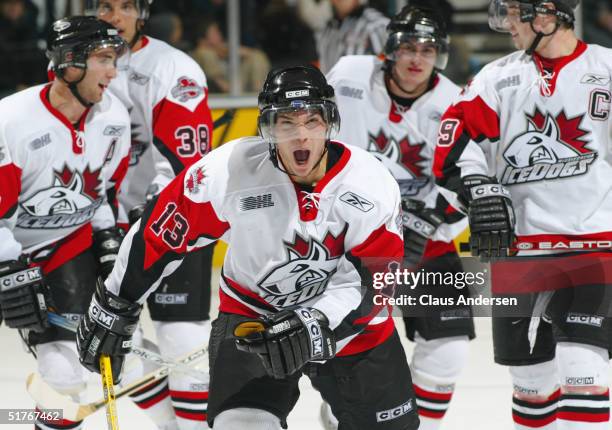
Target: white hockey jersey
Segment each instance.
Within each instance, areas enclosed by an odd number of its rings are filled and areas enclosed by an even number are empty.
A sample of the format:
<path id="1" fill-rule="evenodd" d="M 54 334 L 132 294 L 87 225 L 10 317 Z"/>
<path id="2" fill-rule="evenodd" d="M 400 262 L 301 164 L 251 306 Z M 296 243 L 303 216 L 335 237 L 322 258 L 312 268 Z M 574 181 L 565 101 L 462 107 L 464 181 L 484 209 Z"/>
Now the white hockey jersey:
<path id="1" fill-rule="evenodd" d="M 441 123 L 434 164 L 436 181 L 459 208 L 461 203 L 455 200 L 461 183 L 460 178 L 470 174 L 483 174 L 497 177 L 510 191 L 517 219 L 516 230 L 520 249 L 531 250 L 570 247 L 577 249 L 588 248 L 584 240 L 612 240 L 612 122 L 610 116 L 612 65 L 612 50 L 579 42 L 572 55 L 554 60 L 526 56 L 521 50 L 486 66 L 473 80 L 459 100 L 445 114 Z"/>
<path id="2" fill-rule="evenodd" d="M 75 129 L 65 116 L 49 103 L 48 94 L 51 84 L 32 87 L 2 99 L 0 104 L 0 261 L 16 259 L 22 252 L 42 258 L 47 247 L 79 233 L 71 246 L 73 252 L 84 251 L 91 242 L 91 225 L 96 230 L 115 226 L 115 218 L 106 194 L 115 195 L 126 172 L 129 160 L 130 134 L 129 115 L 122 103 L 109 93 L 105 93 L 101 101 L 86 111 Z M 66 253 L 64 261 L 71 256 Z"/>
<path id="3" fill-rule="evenodd" d="M 446 217 L 447 223 L 440 226 L 433 237 L 435 241 L 447 242 L 446 246 L 441 243 L 428 245 L 428 257 L 455 250 L 450 241 L 467 227 L 467 221 L 462 215 L 448 209 L 448 202 L 439 196 L 433 178 L 432 169 L 433 157 L 441 115 L 459 95 L 461 89 L 444 76 L 437 73 L 433 88 L 417 99 L 409 109 L 404 109 L 391 99 L 386 88 L 383 68 L 384 62 L 375 56 L 346 56 L 341 58 L 327 76 L 329 82 L 334 88 L 341 119 L 341 126 L 338 138 L 371 152 L 388 168 L 399 184 L 402 196 L 424 201 L 429 208 L 437 207 Z"/>
<path id="4" fill-rule="evenodd" d="M 130 55 L 128 68 L 119 68 L 118 77 L 111 82 L 109 89 L 129 108 L 132 124 L 132 142 L 130 166 L 119 200 L 124 210 L 121 215 L 122 221 L 126 221 L 125 214 L 134 206 L 144 203 L 147 190 L 152 183 L 162 188 L 182 170 L 199 159 L 210 150 L 212 141 L 212 117 L 208 104 L 207 83 L 204 73 L 196 62 L 183 52 L 159 40 L 144 35 L 142 47 Z"/>
<path id="5" fill-rule="evenodd" d="M 382 342 L 393 332 L 393 321 L 386 307 L 374 305 L 372 272 L 390 270 L 390 261 L 400 261 L 403 254 L 399 189 L 395 180 L 377 160 L 365 151 L 336 142 L 331 143 L 341 155 L 335 164 L 318 183 L 312 192 L 301 191 L 286 174 L 275 168 L 269 158 L 268 145 L 258 136 L 232 141 L 213 151 L 173 180 L 160 194 L 154 207 L 149 207 L 139 222 L 132 227 L 123 242 L 115 268 L 105 283 L 109 290 L 129 300 L 143 302 L 161 280 L 179 266 L 183 254 L 223 238 L 229 245 L 222 272 L 220 291 L 220 311 L 255 317 L 287 308 L 305 306 L 317 308 L 327 316 L 339 342 L 340 356 L 369 349 Z"/>

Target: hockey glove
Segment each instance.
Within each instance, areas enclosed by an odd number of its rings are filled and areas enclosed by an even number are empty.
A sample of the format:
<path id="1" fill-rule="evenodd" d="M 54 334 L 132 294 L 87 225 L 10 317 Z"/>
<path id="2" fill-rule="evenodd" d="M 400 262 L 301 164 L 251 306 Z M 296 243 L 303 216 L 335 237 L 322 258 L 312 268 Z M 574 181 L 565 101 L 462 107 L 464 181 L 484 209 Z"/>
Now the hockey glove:
<path id="1" fill-rule="evenodd" d="M 44 331 L 49 325 L 47 318 L 47 307 L 50 296 L 50 292 L 39 267 L 29 268 L 25 261 L 20 259 L 0 263 L 0 308 L 5 322 L 8 327 L 19 329 L 28 329 L 38 332 Z"/>
<path id="2" fill-rule="evenodd" d="M 115 227 L 110 228 L 94 232 L 93 239 L 93 249 L 98 261 L 98 274 L 104 281 L 112 271 L 115 263 L 124 234 L 122 230 Z"/>
<path id="3" fill-rule="evenodd" d="M 235 327 L 234 332 L 236 339 L 237 348 L 242 351 L 258 354 L 268 374 L 273 378 L 282 379 L 298 371 L 308 362 L 312 360 L 326 360 L 334 357 L 336 350 L 335 338 L 325 315 L 313 308 L 300 308 L 293 310 L 285 310 L 274 314 L 263 316 L 258 320 L 242 322 Z"/>
<path id="4" fill-rule="evenodd" d="M 468 217 L 471 235 L 469 242 L 472 255 L 480 257 L 485 260 L 492 257 L 503 257 L 508 255 L 508 251 L 514 241 L 515 216 L 509 191 L 498 183 L 497 179 L 479 175 L 470 175 L 462 178 L 463 190 L 462 196 L 468 204 Z"/>
<path id="5" fill-rule="evenodd" d="M 138 304 L 130 302 L 107 291 L 100 278 L 98 284 L 87 313 L 82 317 L 77 330 L 76 342 L 80 361 L 87 369 L 99 373 L 99 360 L 102 353 L 111 356 L 112 370 L 115 385 L 119 383 L 124 359 L 126 354 L 130 352 L 132 344 L 131 338 L 137 326 L 142 306 Z"/>
<path id="6" fill-rule="evenodd" d="M 404 246 L 404 260 L 408 265 L 415 266 L 420 262 L 423 256 L 427 242 L 433 235 L 437 229 L 443 222 L 443 218 L 432 209 L 426 208 L 424 202 L 407 198 L 402 198 L 402 204 L 403 216 L 402 214 Z"/>
<path id="7" fill-rule="evenodd" d="M 143 215 L 145 209 L 145 205 L 144 204 L 142 205 L 138 205 L 134 207 L 129 211 L 128 216 L 128 220 L 130 227 L 134 225 L 142 216 L 142 213 Z"/>

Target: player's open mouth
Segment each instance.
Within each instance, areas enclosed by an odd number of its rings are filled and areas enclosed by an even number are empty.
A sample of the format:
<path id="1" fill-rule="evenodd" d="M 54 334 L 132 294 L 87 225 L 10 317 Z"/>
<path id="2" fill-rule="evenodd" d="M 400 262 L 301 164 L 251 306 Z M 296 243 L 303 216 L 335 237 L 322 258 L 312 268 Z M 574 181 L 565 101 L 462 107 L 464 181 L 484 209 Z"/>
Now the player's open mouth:
<path id="1" fill-rule="evenodd" d="M 422 69 L 414 67 L 409 67 L 408 70 L 413 73 L 418 73 L 422 72 Z"/>
<path id="2" fill-rule="evenodd" d="M 310 150 L 295 150 L 293 153 L 294 159 L 296 163 L 297 164 L 301 166 L 306 164 L 308 161 L 310 154 Z"/>

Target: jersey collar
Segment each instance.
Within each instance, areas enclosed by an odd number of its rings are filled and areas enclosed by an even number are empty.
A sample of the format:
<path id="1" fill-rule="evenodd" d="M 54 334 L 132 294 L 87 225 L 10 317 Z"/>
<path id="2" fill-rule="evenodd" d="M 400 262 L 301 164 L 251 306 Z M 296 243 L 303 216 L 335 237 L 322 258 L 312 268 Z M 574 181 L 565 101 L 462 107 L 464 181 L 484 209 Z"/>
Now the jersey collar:
<path id="1" fill-rule="evenodd" d="M 76 130 L 71 122 L 58 110 L 49 102 L 49 93 L 52 83 L 49 83 L 43 87 L 40 93 L 40 97 L 43 104 L 52 115 L 68 128 L 72 138 L 72 149 L 75 154 L 83 154 L 85 142 L 84 138 L 85 122 L 91 108 L 88 106 L 78 121 Z"/>
<path id="2" fill-rule="evenodd" d="M 536 53 L 533 54 L 533 58 L 539 73 L 546 81 L 547 85 L 540 85 L 540 91 L 543 96 L 552 96 L 555 90 L 558 77 L 562 69 L 568 64 L 585 52 L 588 45 L 579 39 L 575 50 L 570 54 L 561 58 L 550 59 L 543 57 Z"/>

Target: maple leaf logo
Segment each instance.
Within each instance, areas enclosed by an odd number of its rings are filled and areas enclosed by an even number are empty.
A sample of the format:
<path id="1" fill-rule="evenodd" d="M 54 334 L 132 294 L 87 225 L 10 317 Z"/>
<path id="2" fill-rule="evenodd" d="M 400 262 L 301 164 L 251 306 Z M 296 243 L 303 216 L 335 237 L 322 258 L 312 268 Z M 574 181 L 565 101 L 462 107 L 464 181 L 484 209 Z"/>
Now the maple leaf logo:
<path id="1" fill-rule="evenodd" d="M 87 196 L 93 201 L 97 200 L 100 196 L 98 189 L 101 185 L 100 174 L 101 168 L 93 171 L 87 166 L 85 170 L 82 173 L 83 184 L 82 193 Z M 71 170 L 65 165 L 61 171 L 55 171 L 55 175 L 66 187 L 73 182 L 74 176 L 80 173 Z"/>
<path id="2" fill-rule="evenodd" d="M 423 163 L 427 161 L 421 154 L 426 142 L 411 144 L 408 137 L 404 137 L 398 143 L 395 139 L 387 137 L 382 130 L 375 136 L 370 133 L 369 138 L 370 144 L 368 150 L 384 162 L 386 159 L 404 167 L 414 177 L 420 177 L 424 176 L 424 170 Z M 402 179 L 391 166 L 387 166 L 397 179 Z"/>
<path id="3" fill-rule="evenodd" d="M 331 258 L 336 258 L 340 256 L 344 253 L 344 242 L 347 230 L 349 225 L 345 225 L 344 229 L 337 235 L 333 235 L 331 232 L 327 232 L 321 243 L 327 250 Z M 308 255 L 312 244 L 312 240 L 307 240 L 303 238 L 296 232 L 293 242 L 284 242 L 286 248 L 291 249 L 299 255 L 303 257 Z"/>
<path id="4" fill-rule="evenodd" d="M 203 182 L 205 178 L 205 175 L 201 166 L 190 173 L 186 183 L 187 190 L 191 193 L 195 193 L 199 191 L 199 187 Z"/>
<path id="5" fill-rule="evenodd" d="M 575 149 L 578 153 L 583 154 L 591 153 L 592 151 L 585 146 L 590 142 L 582 139 L 590 132 L 579 127 L 585 115 L 580 115 L 569 119 L 564 110 L 553 118 L 558 127 L 559 133 L 559 140 Z M 529 122 L 540 131 L 544 131 L 547 120 L 547 115 L 542 113 L 537 107 L 532 115 L 527 115 Z"/>

